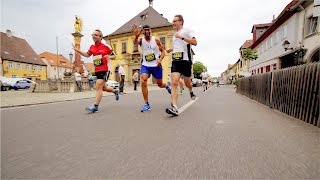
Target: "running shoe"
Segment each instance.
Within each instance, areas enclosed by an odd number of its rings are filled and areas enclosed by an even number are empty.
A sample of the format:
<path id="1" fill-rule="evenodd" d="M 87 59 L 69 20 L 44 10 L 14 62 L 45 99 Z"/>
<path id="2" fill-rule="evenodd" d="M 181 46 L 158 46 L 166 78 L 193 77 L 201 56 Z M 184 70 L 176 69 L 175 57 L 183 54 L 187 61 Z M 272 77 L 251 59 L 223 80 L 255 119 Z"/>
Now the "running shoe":
<path id="1" fill-rule="evenodd" d="M 120 100 L 119 99 L 119 91 L 117 90 L 114 91 L 116 101 Z"/>
<path id="2" fill-rule="evenodd" d="M 173 105 L 170 105 L 173 107 L 169 108 L 166 108 L 166 113 L 169 114 L 173 115 L 174 116 L 178 116 L 179 115 L 177 106 Z"/>
<path id="3" fill-rule="evenodd" d="M 151 110 L 151 106 L 150 105 L 146 103 L 143 107 L 142 106 L 141 112 L 145 112 Z"/>
<path id="4" fill-rule="evenodd" d="M 90 111 L 88 112 L 94 113 L 98 111 L 98 108 L 94 106 L 88 106 L 90 107 L 86 107 L 85 110 Z"/>

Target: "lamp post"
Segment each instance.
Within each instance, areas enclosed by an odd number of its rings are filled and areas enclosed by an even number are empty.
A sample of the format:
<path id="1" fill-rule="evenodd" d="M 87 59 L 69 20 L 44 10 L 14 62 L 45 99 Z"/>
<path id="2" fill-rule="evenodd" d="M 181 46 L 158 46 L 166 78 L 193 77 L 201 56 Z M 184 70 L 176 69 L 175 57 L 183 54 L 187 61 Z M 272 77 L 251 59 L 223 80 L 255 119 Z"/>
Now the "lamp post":
<path id="1" fill-rule="evenodd" d="M 56 46 L 57 52 L 56 56 L 57 60 L 56 58 L 57 64 L 58 78 L 57 79 L 61 78 L 59 76 L 59 57 L 58 44 L 58 36 L 56 36 Z"/>
<path id="2" fill-rule="evenodd" d="M 282 45 L 286 52 L 288 50 L 293 50 L 293 48 L 291 48 L 293 47 L 289 48 L 290 42 L 287 40 L 285 40 Z"/>

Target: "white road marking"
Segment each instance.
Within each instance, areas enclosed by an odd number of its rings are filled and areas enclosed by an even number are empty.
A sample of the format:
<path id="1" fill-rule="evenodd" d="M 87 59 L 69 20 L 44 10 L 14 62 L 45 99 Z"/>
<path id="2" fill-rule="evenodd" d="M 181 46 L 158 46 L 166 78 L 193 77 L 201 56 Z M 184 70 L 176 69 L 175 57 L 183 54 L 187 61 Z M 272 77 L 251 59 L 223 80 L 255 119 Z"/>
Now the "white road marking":
<path id="1" fill-rule="evenodd" d="M 179 109 L 178 110 L 179 114 L 180 114 L 189 107 L 195 102 L 199 99 L 198 98 L 197 96 L 195 100 L 192 100 L 190 101 Z"/>

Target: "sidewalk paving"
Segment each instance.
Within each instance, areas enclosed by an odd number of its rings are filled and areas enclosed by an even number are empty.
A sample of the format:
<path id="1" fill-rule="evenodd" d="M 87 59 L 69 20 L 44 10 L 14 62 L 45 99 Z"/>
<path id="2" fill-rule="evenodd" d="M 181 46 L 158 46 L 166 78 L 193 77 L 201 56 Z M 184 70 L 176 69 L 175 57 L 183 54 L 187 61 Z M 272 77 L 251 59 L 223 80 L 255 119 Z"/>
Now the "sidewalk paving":
<path id="1" fill-rule="evenodd" d="M 95 91 L 74 92 L 72 93 L 33 93 L 26 90 L 22 90 L 14 91 L 16 90 L 11 90 L 9 91 L 1 91 L 1 102 L 0 106 L 1 108 L 5 108 L 21 106 L 25 106 L 39 104 L 44 104 L 57 102 L 70 101 L 76 100 L 85 99 L 95 98 Z M 125 86 L 124 91 L 127 94 L 137 93 L 141 93 L 141 87 L 139 86 L 137 91 L 133 91 L 133 86 L 129 85 L 130 86 Z M 151 91 L 158 90 L 162 90 L 156 85 L 148 85 L 148 90 Z M 102 97 L 109 96 L 113 96 L 113 94 L 111 93 L 104 92 Z"/>

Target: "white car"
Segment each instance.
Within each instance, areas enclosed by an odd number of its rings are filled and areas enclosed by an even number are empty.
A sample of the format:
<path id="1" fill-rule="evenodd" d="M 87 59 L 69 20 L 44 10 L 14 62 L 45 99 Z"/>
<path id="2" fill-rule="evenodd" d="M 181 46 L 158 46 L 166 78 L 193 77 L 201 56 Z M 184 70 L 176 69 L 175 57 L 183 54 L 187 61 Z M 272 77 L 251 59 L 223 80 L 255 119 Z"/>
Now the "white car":
<path id="1" fill-rule="evenodd" d="M 119 87 L 119 83 L 116 81 L 112 80 L 108 80 L 106 83 L 106 85 L 113 88 L 114 89 L 118 89 Z"/>

